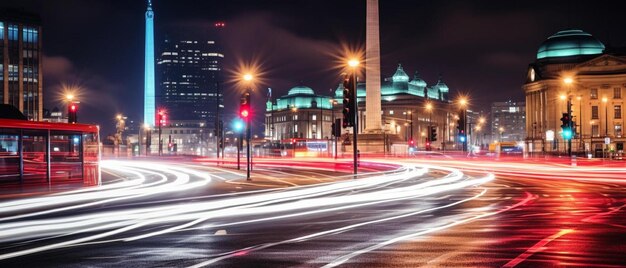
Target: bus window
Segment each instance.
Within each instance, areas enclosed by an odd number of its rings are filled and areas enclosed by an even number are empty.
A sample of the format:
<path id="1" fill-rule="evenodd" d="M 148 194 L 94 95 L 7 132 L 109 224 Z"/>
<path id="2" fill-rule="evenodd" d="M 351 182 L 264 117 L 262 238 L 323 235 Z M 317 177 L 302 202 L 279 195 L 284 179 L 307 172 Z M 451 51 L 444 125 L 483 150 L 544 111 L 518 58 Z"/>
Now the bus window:
<path id="1" fill-rule="evenodd" d="M 89 185 L 100 185 L 99 168 L 98 164 L 99 160 L 99 148 L 98 137 L 97 133 L 87 133 L 83 135 L 84 161 L 84 184 Z"/>
<path id="2" fill-rule="evenodd" d="M 19 134 L 16 130 L 4 129 L 0 129 L 0 185 L 4 184 L 19 183 L 20 181 L 20 169 L 19 144 Z"/>
<path id="3" fill-rule="evenodd" d="M 24 130 L 23 135 L 22 147 L 23 157 L 23 183 L 25 184 L 46 185 L 48 181 L 47 174 L 47 140 L 46 142 L 47 135 L 47 131 L 39 130 Z"/>
<path id="4" fill-rule="evenodd" d="M 82 140 L 81 134 L 63 132 L 61 131 L 55 131 L 51 133 L 51 179 L 52 183 L 75 183 L 83 180 L 82 161 L 81 138 Z"/>

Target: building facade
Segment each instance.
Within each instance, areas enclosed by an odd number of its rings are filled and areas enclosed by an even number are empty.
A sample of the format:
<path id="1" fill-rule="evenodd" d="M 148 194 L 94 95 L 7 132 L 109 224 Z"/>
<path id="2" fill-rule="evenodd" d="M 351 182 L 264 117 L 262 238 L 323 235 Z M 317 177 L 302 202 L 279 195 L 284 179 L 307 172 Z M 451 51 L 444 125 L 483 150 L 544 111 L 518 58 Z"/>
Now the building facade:
<path id="1" fill-rule="evenodd" d="M 399 64 L 395 73 L 390 77 L 383 79 L 381 90 L 381 111 L 382 119 L 381 128 L 384 134 L 391 136 L 398 142 L 408 143 L 412 140 L 417 147 L 426 147 L 427 142 L 431 148 L 440 149 L 449 149 L 460 148 L 456 141 L 456 127 L 454 118 L 460 109 L 448 97 L 449 89 L 442 79 L 432 86 L 428 86 L 417 72 L 411 80 Z M 268 101 L 266 105 L 265 135 L 268 139 L 305 138 L 324 139 L 332 137 L 331 126 L 335 119 L 343 119 L 343 84 L 339 84 L 333 97 L 316 95 L 311 88 L 301 86 L 292 88 L 287 95 L 279 98 L 275 101 Z M 367 127 L 366 122 L 365 83 L 359 82 L 357 86 L 357 94 L 359 110 L 358 117 L 358 133 L 364 133 Z M 429 127 L 435 127 L 437 135 L 437 141 L 427 141 L 429 135 L 428 131 Z M 342 129 L 342 138 L 350 139 L 351 128 Z"/>
<path id="2" fill-rule="evenodd" d="M 30 120 L 40 121 L 43 119 L 42 56 L 42 42 L 41 33 L 42 29 L 39 16 L 18 11 L 10 10 L 0 10 L 0 86 L 2 89 L 0 96 L 0 103 L 12 105 L 16 107 Z"/>
<path id="3" fill-rule="evenodd" d="M 287 95 L 278 98 L 274 101 L 269 100 L 266 104 L 265 129 L 265 138 L 273 140 L 280 140 L 292 138 L 323 139 L 327 139 L 332 136 L 331 131 L 331 126 L 334 114 L 333 108 L 333 99 L 329 96 L 316 95 L 312 89 L 306 86 L 300 85 L 289 90 Z"/>
<path id="4" fill-rule="evenodd" d="M 527 136 L 526 129 L 526 106 L 525 102 L 519 102 L 508 101 L 504 102 L 495 102 L 491 104 L 490 123 L 490 130 L 492 141 L 513 141 L 517 142 L 525 140 Z"/>
<path id="5" fill-rule="evenodd" d="M 207 125 L 213 127 L 219 114 L 223 114 L 222 92 L 220 91 L 221 65 L 224 55 L 220 53 L 214 41 L 183 40 L 179 41 L 167 39 L 163 43 L 157 60 L 158 86 L 159 91 L 157 101 L 159 109 L 164 108 L 172 120 L 204 120 Z"/>
<path id="6" fill-rule="evenodd" d="M 568 30 L 558 32 L 547 39 L 538 50 L 536 60 L 528 66 L 526 82 L 522 87 L 526 96 L 526 136 L 531 151 L 566 152 L 567 143 L 562 136 L 561 119 L 568 110 L 568 103 L 575 127 L 574 136 L 571 142 L 572 151 L 592 153 L 600 157 L 609 153 L 622 153 L 626 140 L 623 135 L 623 127 L 626 123 L 622 110 L 624 106 L 624 90 L 626 86 L 626 51 L 622 48 L 606 48 L 604 44 L 591 35 L 580 30 Z"/>

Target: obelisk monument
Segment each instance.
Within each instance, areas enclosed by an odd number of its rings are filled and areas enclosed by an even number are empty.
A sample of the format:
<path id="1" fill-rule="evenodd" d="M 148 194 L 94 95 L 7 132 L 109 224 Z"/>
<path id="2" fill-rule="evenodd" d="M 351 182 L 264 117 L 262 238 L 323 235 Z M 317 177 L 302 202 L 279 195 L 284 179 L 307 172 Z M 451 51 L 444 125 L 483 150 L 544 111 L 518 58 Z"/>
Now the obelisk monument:
<path id="1" fill-rule="evenodd" d="M 153 26 L 154 22 L 154 13 L 152 9 L 152 5 L 151 0 L 148 0 L 147 9 L 145 13 L 145 53 L 145 60 L 144 93 L 144 123 L 153 128 L 156 120 L 155 115 L 155 66 L 154 43 L 154 30 Z"/>
<path id="2" fill-rule="evenodd" d="M 366 76 L 366 109 L 365 114 L 366 120 L 365 129 L 365 133 L 382 133 L 381 122 L 381 85 L 380 62 L 380 49 L 379 26 L 379 5 L 378 0 L 367 0 L 366 13 L 366 58 L 365 62 Z"/>

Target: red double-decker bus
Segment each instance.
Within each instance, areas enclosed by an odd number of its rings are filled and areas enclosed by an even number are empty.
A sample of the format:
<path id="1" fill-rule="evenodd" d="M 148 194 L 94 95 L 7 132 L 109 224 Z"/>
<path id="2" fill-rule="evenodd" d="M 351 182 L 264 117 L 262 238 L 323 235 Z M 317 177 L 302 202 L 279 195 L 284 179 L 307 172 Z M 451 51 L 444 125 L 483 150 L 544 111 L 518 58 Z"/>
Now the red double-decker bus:
<path id="1" fill-rule="evenodd" d="M 99 163 L 100 155 L 99 126 L 94 125 L 38 122 L 8 119 L 0 119 L 0 189 L 21 188 L 31 186 L 35 187 L 39 186 L 50 187 L 70 185 L 78 185 L 91 186 L 100 185 L 101 179 Z"/>

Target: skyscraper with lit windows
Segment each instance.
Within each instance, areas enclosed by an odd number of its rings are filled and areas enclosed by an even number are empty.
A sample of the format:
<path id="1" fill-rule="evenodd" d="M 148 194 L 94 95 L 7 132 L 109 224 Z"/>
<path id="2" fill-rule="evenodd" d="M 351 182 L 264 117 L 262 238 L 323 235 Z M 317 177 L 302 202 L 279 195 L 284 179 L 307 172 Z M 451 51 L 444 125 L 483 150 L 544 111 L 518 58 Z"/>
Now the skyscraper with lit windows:
<path id="1" fill-rule="evenodd" d="M 0 10 L 0 89 L 0 103 L 12 105 L 16 107 L 30 120 L 41 121 L 43 117 L 43 109 L 42 68 L 42 56 L 41 25 L 39 16 L 15 10 Z"/>
<path id="2" fill-rule="evenodd" d="M 210 126 L 214 126 L 218 113 L 223 114 L 222 94 L 220 90 L 221 84 L 221 64 L 224 56 L 214 41 L 210 40 L 185 40 L 165 39 L 160 48 L 157 64 L 158 91 L 157 98 L 158 107 L 166 110 L 172 120 L 203 120 Z"/>

